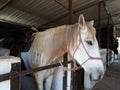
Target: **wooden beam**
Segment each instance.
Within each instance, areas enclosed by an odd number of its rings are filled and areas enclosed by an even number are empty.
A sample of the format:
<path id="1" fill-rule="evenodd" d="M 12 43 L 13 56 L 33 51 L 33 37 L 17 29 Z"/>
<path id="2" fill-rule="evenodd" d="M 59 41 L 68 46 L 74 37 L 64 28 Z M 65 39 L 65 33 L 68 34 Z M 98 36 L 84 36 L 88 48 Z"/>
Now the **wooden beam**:
<path id="1" fill-rule="evenodd" d="M 76 14 L 78 12 L 84 10 L 93 6 L 96 5 L 102 1 L 100 1 L 96 0 L 96 1 L 88 4 L 82 7 L 75 10 L 74 9 L 72 13 Z M 42 25 L 40 26 L 45 26 L 51 23 L 55 23 L 57 21 L 62 19 L 63 18 L 67 17 L 68 15 L 68 13 L 67 13 L 65 14 L 64 14 L 57 18 L 49 22 Z"/>
<path id="2" fill-rule="evenodd" d="M 0 3 L 0 10 L 4 8 L 6 6 L 12 1 L 14 0 L 1 0 Z"/>

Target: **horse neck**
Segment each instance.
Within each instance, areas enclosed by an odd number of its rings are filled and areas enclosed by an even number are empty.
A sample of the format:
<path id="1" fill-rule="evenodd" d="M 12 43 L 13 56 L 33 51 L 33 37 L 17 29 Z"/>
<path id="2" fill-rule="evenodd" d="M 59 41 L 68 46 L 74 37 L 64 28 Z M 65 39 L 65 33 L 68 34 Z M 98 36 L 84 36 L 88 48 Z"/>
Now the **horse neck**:
<path id="1" fill-rule="evenodd" d="M 68 48 L 72 42 L 72 46 L 74 44 L 75 40 L 75 35 L 77 32 L 75 33 L 76 30 L 74 30 L 74 26 L 69 25 L 67 26 L 63 25 L 65 26 L 62 26 L 55 28 L 50 29 L 47 31 L 41 33 L 40 31 L 40 34 L 35 34 L 39 36 L 36 36 L 36 39 L 34 39 L 34 43 L 33 41 L 34 44 L 30 47 L 34 48 L 35 53 L 37 51 L 40 55 L 42 52 L 45 56 L 46 58 L 47 56 L 48 61 L 55 60 L 60 57 L 63 56 L 67 51 L 68 53 Z M 55 30 L 55 29 L 59 29 L 60 30 Z M 40 39 L 37 39 L 38 38 Z"/>

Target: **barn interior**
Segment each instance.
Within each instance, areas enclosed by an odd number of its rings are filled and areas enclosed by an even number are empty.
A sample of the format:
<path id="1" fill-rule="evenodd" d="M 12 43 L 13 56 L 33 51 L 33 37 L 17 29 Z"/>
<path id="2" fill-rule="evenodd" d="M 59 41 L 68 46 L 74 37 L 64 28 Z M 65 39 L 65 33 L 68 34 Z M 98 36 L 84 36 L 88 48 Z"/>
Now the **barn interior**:
<path id="1" fill-rule="evenodd" d="M 105 62 L 106 66 L 106 73 L 104 78 L 94 86 L 93 90 L 120 90 L 119 81 L 120 83 L 120 78 L 118 77 L 120 73 L 120 61 L 119 63 L 120 55 L 120 26 L 120 5 L 119 7 L 120 0 L 0 0 L 0 47 L 10 49 L 10 55 L 17 56 L 19 56 L 20 51 L 26 48 L 24 48 L 25 39 L 28 40 L 34 31 L 32 31 L 32 27 L 36 27 L 38 31 L 43 31 L 56 26 L 73 24 L 78 22 L 78 18 L 80 14 L 84 15 L 86 21 L 94 20 L 94 25 L 96 29 L 96 34 L 100 48 L 105 50 L 105 56 L 104 56 L 107 62 Z M 83 86 L 82 86 L 83 81 L 81 81 L 80 84 L 76 84 L 76 86 L 73 90 L 82 90 Z M 84 72 L 80 71 L 76 71 L 76 76 L 79 77 Z M 75 83 L 79 81 L 74 82 Z M 112 82 L 111 84 L 109 83 Z M 24 89 L 27 90 L 29 89 Z"/>

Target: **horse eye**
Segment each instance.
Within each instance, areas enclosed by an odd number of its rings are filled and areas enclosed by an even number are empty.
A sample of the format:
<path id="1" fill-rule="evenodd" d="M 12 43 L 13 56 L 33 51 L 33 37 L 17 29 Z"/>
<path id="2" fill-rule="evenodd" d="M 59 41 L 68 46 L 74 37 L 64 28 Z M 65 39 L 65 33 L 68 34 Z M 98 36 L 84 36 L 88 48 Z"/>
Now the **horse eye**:
<path id="1" fill-rule="evenodd" d="M 90 45 L 93 45 L 92 41 L 88 40 L 85 42 Z"/>

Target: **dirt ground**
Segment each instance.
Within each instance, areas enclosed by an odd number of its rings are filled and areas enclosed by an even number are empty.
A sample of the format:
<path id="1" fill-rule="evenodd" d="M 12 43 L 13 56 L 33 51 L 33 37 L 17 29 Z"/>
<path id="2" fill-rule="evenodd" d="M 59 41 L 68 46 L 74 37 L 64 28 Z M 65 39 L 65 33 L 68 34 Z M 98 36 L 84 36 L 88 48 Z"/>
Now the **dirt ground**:
<path id="1" fill-rule="evenodd" d="M 108 67 L 107 71 L 106 71 L 104 76 L 102 80 L 97 83 L 93 88 L 93 90 L 120 90 L 120 60 L 116 60 Z"/>

